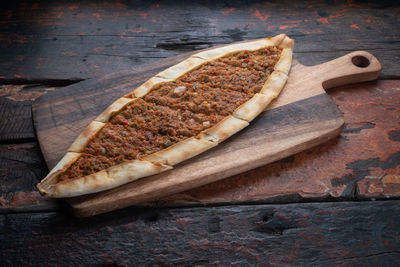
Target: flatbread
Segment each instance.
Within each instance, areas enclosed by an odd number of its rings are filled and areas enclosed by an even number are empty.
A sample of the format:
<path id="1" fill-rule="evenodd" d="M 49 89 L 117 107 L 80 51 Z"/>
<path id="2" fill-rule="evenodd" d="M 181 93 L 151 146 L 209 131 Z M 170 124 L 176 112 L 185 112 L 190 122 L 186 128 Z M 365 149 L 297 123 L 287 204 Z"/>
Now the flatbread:
<path id="1" fill-rule="evenodd" d="M 117 100 L 95 119 L 78 137 L 71 146 L 65 156 L 37 186 L 40 192 L 51 197 L 70 197 L 102 191 L 119 186 L 134 180 L 172 169 L 174 165 L 212 148 L 244 128 L 268 106 L 279 94 L 287 81 L 292 59 L 294 41 L 284 34 L 273 37 L 224 46 L 197 53 L 185 60 L 159 73 L 131 92 Z M 120 113 L 129 105 L 138 101 L 166 83 L 173 82 L 187 73 L 200 67 L 204 64 L 241 51 L 255 51 L 269 47 L 276 47 L 281 49 L 279 59 L 263 85 L 261 90 L 233 111 L 231 115 L 227 116 L 214 125 L 195 136 L 190 137 L 161 150 L 143 157 L 138 160 L 129 160 L 85 176 L 68 179 L 60 179 L 61 175 L 75 162 L 84 156 L 83 152 L 88 144 L 110 121 L 113 116 Z M 181 93 L 186 90 L 185 86 L 181 86 L 176 93 Z"/>

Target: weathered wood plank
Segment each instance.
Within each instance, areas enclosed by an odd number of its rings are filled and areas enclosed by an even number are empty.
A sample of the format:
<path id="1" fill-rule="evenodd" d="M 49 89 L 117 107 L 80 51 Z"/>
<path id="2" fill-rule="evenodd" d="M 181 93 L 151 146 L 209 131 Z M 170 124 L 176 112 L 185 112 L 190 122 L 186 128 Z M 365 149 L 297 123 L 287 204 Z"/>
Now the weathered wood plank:
<path id="1" fill-rule="evenodd" d="M 101 76 L 116 71 L 134 68 L 140 64 L 154 62 L 160 58 L 170 57 L 181 53 L 246 39 L 253 39 L 285 32 L 296 40 L 295 57 L 305 65 L 314 65 L 343 55 L 352 50 L 368 50 L 377 55 L 383 66 L 382 78 L 399 78 L 400 67 L 396 62 L 399 56 L 399 40 L 400 26 L 398 14 L 400 7 L 394 3 L 383 5 L 378 1 L 370 1 L 356 4 L 348 1 L 335 1 L 335 4 L 328 5 L 323 1 L 296 2 L 283 0 L 275 2 L 249 1 L 245 2 L 237 1 L 209 2 L 205 4 L 199 1 L 192 1 L 183 5 L 175 1 L 162 2 L 128 3 L 124 1 L 118 1 L 112 4 L 105 2 L 96 4 L 88 2 L 72 4 L 67 1 L 52 4 L 23 2 L 3 8 L 0 12 L 0 45 L 3 52 L 0 56 L 0 77 L 3 81 L 65 80 L 73 81 Z"/>
<path id="2" fill-rule="evenodd" d="M 109 265 L 122 266 L 143 265 L 162 266 L 179 265 L 183 266 L 224 265 L 236 264 L 240 265 L 285 266 L 325 265 L 380 266 L 383 262 L 389 266 L 400 265 L 400 208 L 399 201 L 382 201 L 378 202 L 305 203 L 301 204 L 275 205 L 233 206 L 184 209 L 130 209 L 85 219 L 76 219 L 64 213 L 44 213 L 0 215 L 0 266 L 17 265 Z"/>
<path id="3" fill-rule="evenodd" d="M 33 101 L 42 95 L 54 90 L 54 87 L 43 86 L 35 84 L 37 85 L 0 85 L 0 112 L 1 116 L 0 123 L 0 143 L 8 143 L 29 141 L 33 141 L 35 137 L 32 120 L 32 115 L 31 108 Z"/>
<path id="4" fill-rule="evenodd" d="M 0 145 L 0 213 L 25 211 L 46 210 L 54 210 L 56 207 L 56 202 L 42 197 L 40 195 L 34 186 L 41 179 L 45 176 L 48 170 L 42 158 L 38 144 L 34 142 L 29 143 Z"/>
<path id="5" fill-rule="evenodd" d="M 0 125 L 0 141 L 4 143 L 4 142 L 12 140 L 27 139 L 34 140 L 35 136 L 32 122 L 31 105 L 31 101 L 16 102 L 12 100 L 2 97 L 0 97 L 0 112 L 1 116 Z"/>

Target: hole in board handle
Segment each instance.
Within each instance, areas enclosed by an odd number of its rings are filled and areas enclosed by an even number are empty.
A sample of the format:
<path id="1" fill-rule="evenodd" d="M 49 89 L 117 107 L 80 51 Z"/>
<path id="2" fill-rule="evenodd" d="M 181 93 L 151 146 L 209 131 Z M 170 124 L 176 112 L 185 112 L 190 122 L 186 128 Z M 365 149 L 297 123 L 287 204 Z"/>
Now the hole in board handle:
<path id="1" fill-rule="evenodd" d="M 370 61 L 366 57 L 359 55 L 357 56 L 352 57 L 352 63 L 356 66 L 362 68 L 368 67 L 370 65 Z"/>

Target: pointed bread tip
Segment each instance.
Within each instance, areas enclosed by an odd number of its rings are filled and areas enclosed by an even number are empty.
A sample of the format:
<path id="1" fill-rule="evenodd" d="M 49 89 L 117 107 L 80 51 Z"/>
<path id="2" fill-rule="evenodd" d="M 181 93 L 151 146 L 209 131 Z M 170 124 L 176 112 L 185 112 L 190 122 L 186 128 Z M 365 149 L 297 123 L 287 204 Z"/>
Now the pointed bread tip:
<path id="1" fill-rule="evenodd" d="M 271 37 L 271 41 L 276 45 L 274 46 L 279 46 L 280 43 L 285 39 L 286 35 L 287 34 L 281 34 L 277 35 L 273 37 Z"/>
<path id="2" fill-rule="evenodd" d="M 46 191 L 46 186 L 43 185 L 41 181 L 40 183 L 38 183 L 37 182 L 36 187 L 41 195 L 43 196 L 47 196 L 48 194 L 47 189 Z"/>
<path id="3" fill-rule="evenodd" d="M 294 45 L 294 40 L 286 36 L 283 40 L 279 45 L 279 48 L 288 48 L 293 49 Z"/>

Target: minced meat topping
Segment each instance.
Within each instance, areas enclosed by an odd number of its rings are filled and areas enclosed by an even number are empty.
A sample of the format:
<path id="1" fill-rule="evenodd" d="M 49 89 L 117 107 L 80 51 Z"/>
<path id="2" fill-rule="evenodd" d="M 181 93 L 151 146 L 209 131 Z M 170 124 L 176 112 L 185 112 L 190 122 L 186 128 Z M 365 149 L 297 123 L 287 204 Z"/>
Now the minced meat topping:
<path id="1" fill-rule="evenodd" d="M 110 120 L 88 144 L 79 159 L 75 162 L 59 177 L 60 181 L 88 175 L 108 168 L 128 160 L 140 159 L 145 156 L 161 150 L 190 137 L 198 135 L 202 131 L 215 125 L 225 117 L 232 114 L 235 109 L 248 100 L 256 93 L 260 91 L 280 56 L 281 50 L 273 46 L 255 51 L 243 51 L 203 64 L 198 68 L 187 73 L 175 81 L 166 83 L 136 101 L 129 104 L 118 113 L 112 116 Z"/>

